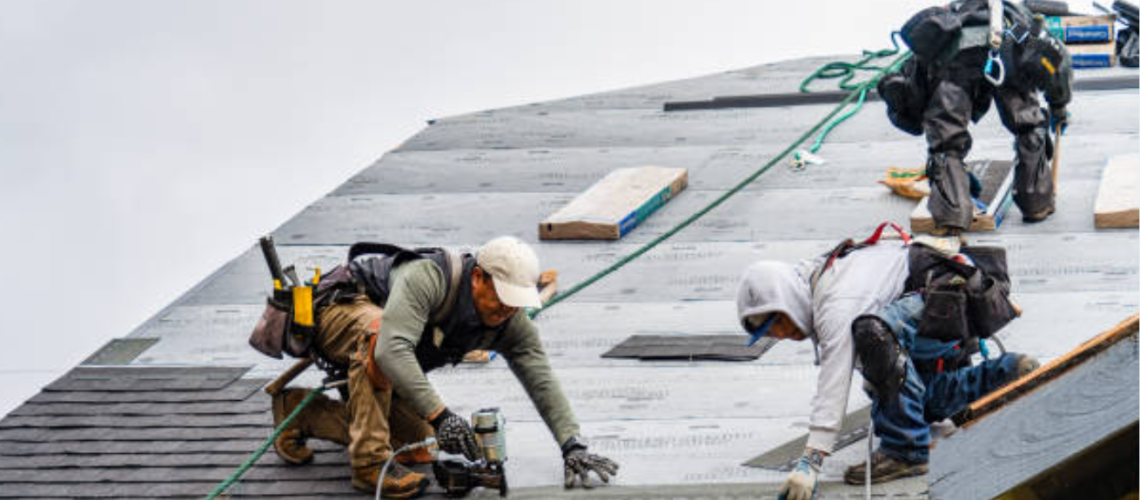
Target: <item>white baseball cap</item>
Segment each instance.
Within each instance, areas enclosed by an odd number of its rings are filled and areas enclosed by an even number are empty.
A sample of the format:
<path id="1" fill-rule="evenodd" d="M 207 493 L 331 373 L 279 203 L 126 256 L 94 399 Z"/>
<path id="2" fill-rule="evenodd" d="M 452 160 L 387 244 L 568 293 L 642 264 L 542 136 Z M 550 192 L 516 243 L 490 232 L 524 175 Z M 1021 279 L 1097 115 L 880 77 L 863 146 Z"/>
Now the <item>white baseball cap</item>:
<path id="1" fill-rule="evenodd" d="M 490 274 L 497 294 L 501 302 L 507 306 L 516 307 L 541 308 L 542 304 L 537 289 L 540 272 L 538 258 L 530 246 L 517 238 L 509 236 L 503 236 L 490 240 L 478 250 L 476 259 L 478 266 Z"/>

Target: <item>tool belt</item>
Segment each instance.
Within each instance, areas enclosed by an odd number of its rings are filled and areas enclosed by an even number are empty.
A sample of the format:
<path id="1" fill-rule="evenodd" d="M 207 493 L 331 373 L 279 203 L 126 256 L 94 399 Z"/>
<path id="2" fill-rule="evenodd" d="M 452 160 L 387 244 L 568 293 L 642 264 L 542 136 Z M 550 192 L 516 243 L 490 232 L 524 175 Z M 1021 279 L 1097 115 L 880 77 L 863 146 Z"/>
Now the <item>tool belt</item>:
<path id="1" fill-rule="evenodd" d="M 943 341 L 958 341 L 973 338 L 988 338 L 1018 316 L 1009 298 L 1010 286 L 1004 249 L 997 247 L 963 247 L 961 253 L 973 260 L 972 266 L 954 260 L 931 248 L 921 245 L 912 245 L 909 259 L 910 274 L 905 287 L 906 291 L 920 291 L 923 295 L 925 306 L 918 334 L 930 338 Z"/>

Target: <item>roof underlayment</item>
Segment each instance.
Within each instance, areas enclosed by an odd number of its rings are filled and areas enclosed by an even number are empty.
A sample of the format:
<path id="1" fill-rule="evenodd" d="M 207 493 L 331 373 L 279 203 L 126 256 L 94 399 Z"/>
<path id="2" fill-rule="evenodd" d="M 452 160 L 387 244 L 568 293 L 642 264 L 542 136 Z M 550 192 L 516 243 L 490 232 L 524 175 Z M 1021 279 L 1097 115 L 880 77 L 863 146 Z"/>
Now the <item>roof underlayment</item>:
<path id="1" fill-rule="evenodd" d="M 740 271 L 754 259 L 797 259 L 823 252 L 845 237 L 867 234 L 881 220 L 907 221 L 913 205 L 875 184 L 888 166 L 917 167 L 925 161 L 925 141 L 895 130 L 886 119 L 882 103 L 874 102 L 832 133 L 820 154 L 829 161 L 798 173 L 779 165 L 719 208 L 635 262 L 540 316 L 538 320 L 547 352 L 593 448 L 622 464 L 617 486 L 585 495 L 594 498 L 774 495 L 785 473 L 742 467 L 740 463 L 805 433 L 816 372 L 809 343 L 780 342 L 756 362 L 643 362 L 600 358 L 601 354 L 632 334 L 737 334 L 733 300 Z M 770 64 L 691 79 L 440 119 L 274 231 L 283 262 L 328 270 L 344 259 L 348 243 L 367 240 L 473 249 L 493 236 L 511 234 L 535 244 L 544 267 L 558 269 L 563 287 L 581 281 L 677 223 L 758 168 L 832 109 L 833 105 L 664 112 L 664 102 L 706 100 L 717 96 L 793 92 L 804 77 L 831 57 Z M 157 339 L 152 346 L 126 343 L 91 362 L 129 361 L 129 366 L 186 367 L 253 367 L 247 372 L 197 372 L 199 385 L 170 388 L 179 379 L 141 369 L 137 391 L 108 391 L 113 382 L 58 382 L 0 421 L 0 497 L 201 497 L 238 465 L 271 430 L 267 396 L 256 388 L 292 363 L 265 358 L 247 346 L 248 333 L 260 312 L 270 282 L 258 248 L 249 248 L 129 335 L 131 339 Z M 1064 142 L 1057 215 L 1042 224 L 1024 225 L 1015 210 L 998 232 L 971 235 L 972 242 L 1006 246 L 1016 295 L 1026 314 L 998 335 L 1008 349 L 1051 360 L 1138 310 L 1137 230 L 1094 230 L 1093 207 L 1101 172 L 1109 156 L 1137 152 L 1140 97 L 1134 89 L 1078 93 L 1070 108 L 1075 117 Z M 508 417 L 509 477 L 515 498 L 546 498 L 562 494 L 559 450 L 501 358 L 487 365 L 463 365 L 434 372 L 429 377 L 457 414 L 497 405 Z M 654 165 L 689 168 L 690 187 L 618 243 L 537 242 L 537 223 L 615 167 Z M 352 496 L 345 453 L 330 445 L 321 445 L 314 465 L 288 469 L 269 452 L 232 493 L 251 496 Z M 975 128 L 972 158 L 1010 159 L 1012 140 L 993 111 Z M 863 489 L 837 486 L 844 468 L 864 458 L 865 440 L 826 461 L 823 480 L 828 498 L 861 496 Z M 875 492 L 894 498 L 925 498 L 925 478 L 876 485 Z M 1137 74 L 1116 69 L 1079 72 L 1080 79 Z M 856 382 L 850 401 L 851 411 L 868 403 Z M 315 385 L 320 375 L 313 369 L 294 384 Z"/>

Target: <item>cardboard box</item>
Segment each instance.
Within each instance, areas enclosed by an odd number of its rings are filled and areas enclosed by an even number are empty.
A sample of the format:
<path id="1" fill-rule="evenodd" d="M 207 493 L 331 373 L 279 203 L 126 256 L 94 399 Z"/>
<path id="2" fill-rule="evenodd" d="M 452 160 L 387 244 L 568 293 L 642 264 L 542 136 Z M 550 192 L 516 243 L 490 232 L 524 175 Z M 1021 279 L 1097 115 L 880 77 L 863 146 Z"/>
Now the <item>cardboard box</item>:
<path id="1" fill-rule="evenodd" d="M 1052 17 L 1046 18 L 1045 26 L 1052 35 L 1067 44 L 1098 43 L 1115 42 L 1115 15 L 1101 15 L 1099 16 L 1074 16 Z"/>
<path id="2" fill-rule="evenodd" d="M 1116 52 L 1116 44 L 1112 42 L 1100 44 L 1087 44 L 1069 45 L 1067 48 L 1072 58 L 1073 68 L 1103 68 L 1115 66 Z"/>
<path id="3" fill-rule="evenodd" d="M 598 240 L 616 240 L 625 235 L 687 186 L 687 170 L 682 168 L 647 167 L 616 169 L 539 224 L 539 237 L 543 240 L 579 239 Z"/>

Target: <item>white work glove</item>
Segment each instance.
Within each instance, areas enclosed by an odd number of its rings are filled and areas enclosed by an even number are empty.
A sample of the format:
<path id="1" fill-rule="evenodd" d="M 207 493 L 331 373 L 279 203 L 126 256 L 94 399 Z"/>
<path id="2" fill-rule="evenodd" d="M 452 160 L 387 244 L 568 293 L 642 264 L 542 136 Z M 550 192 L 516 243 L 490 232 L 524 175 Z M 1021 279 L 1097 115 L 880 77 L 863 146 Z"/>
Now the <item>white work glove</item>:
<path id="1" fill-rule="evenodd" d="M 797 462 L 793 470 L 789 475 L 780 491 L 778 500 L 814 500 L 816 496 L 816 488 L 823 457 L 820 452 L 812 450 L 804 453 Z"/>

